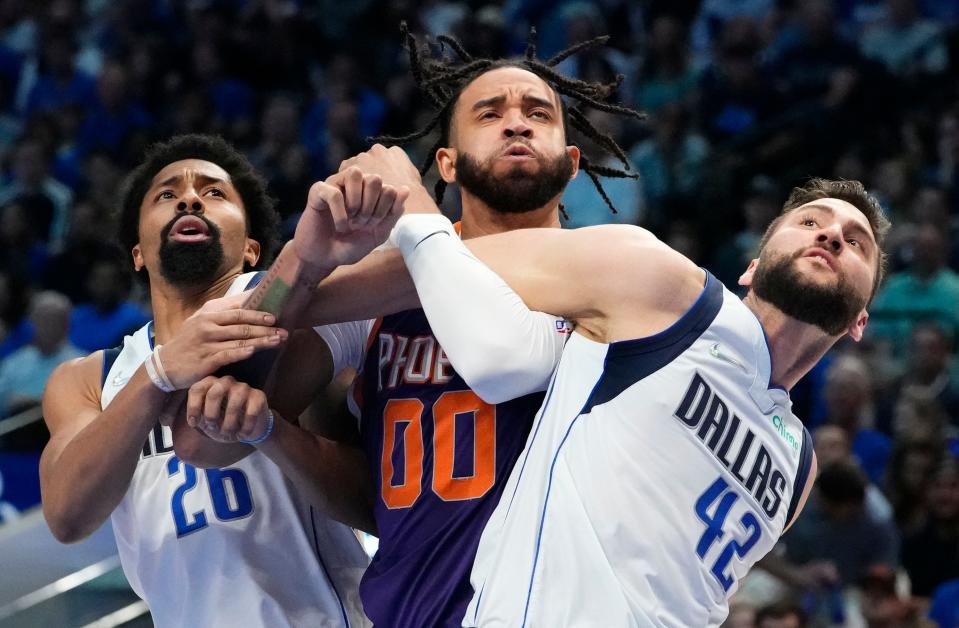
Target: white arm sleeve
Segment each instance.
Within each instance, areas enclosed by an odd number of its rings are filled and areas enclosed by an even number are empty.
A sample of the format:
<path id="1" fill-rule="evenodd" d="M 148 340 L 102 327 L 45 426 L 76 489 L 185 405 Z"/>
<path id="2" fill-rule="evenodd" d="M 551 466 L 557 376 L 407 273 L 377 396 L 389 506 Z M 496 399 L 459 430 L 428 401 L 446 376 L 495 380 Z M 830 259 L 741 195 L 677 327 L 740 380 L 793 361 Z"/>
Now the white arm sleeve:
<path id="1" fill-rule="evenodd" d="M 359 321 L 331 324 L 314 327 L 314 331 L 325 341 L 331 352 L 333 363 L 333 376 L 338 375 L 344 368 L 351 367 L 359 371 L 365 352 L 367 339 L 374 321 L 370 320 Z"/>
<path id="2" fill-rule="evenodd" d="M 469 251 L 456 234 L 447 218 L 433 214 L 413 214 L 401 217 L 394 229 L 393 236 L 403 255 L 434 334 L 457 372 L 484 401 L 494 404 L 546 389 L 568 337 L 569 328 L 564 320 L 548 314 L 531 311 L 508 285 Z"/>

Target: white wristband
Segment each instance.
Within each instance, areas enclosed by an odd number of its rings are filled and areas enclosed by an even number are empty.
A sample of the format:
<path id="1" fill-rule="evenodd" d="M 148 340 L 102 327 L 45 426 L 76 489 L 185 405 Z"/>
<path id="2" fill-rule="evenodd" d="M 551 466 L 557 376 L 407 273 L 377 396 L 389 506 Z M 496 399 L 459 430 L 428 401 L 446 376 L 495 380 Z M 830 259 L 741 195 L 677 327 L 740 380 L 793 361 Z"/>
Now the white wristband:
<path id="1" fill-rule="evenodd" d="M 143 363 L 148 376 L 155 387 L 166 393 L 174 392 L 176 390 L 166 377 L 164 372 L 162 376 L 154 361 L 155 357 L 159 361 L 157 355 L 158 345 Z"/>
<path id="2" fill-rule="evenodd" d="M 455 237 L 456 233 L 452 223 L 444 216 L 440 214 L 405 214 L 399 218 L 391 233 L 390 239 L 400 250 L 404 257 L 408 256 L 420 242 L 432 235 L 442 233 Z"/>
<path id="3" fill-rule="evenodd" d="M 267 425 L 263 434 L 257 438 L 246 440 L 241 438 L 237 440 L 241 443 L 249 445 L 259 445 L 266 441 L 272 434 L 274 429 L 275 419 L 274 414 L 270 411 L 267 418 Z"/>

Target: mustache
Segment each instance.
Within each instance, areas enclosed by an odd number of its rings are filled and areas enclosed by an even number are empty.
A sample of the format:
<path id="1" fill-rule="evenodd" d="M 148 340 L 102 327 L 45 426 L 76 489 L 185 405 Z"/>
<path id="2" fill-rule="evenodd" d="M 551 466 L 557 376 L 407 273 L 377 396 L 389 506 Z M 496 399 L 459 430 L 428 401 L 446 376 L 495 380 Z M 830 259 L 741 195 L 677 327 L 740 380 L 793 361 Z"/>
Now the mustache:
<path id="1" fill-rule="evenodd" d="M 162 229 L 160 233 L 161 238 L 161 242 L 166 242 L 173 227 L 176 222 L 185 215 L 189 215 L 199 219 L 204 222 L 208 229 L 211 237 L 214 240 L 219 239 L 220 235 L 220 231 L 217 226 L 203 215 L 198 213 L 188 213 L 175 215 Z"/>

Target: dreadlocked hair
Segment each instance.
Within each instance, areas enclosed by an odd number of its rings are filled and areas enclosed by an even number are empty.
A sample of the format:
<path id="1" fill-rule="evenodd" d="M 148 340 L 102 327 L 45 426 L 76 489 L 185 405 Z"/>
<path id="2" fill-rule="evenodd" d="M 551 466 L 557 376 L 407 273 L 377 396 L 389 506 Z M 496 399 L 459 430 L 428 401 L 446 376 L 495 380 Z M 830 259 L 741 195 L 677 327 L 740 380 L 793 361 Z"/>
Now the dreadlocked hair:
<path id="1" fill-rule="evenodd" d="M 402 136 L 377 136 L 369 140 L 386 144 L 406 144 L 424 138 L 439 127 L 439 138 L 432 145 L 418 171 L 424 176 L 434 164 L 437 150 L 449 144 L 449 130 L 456 101 L 465 87 L 482 74 L 495 69 L 513 67 L 524 69 L 538 76 L 560 96 L 564 128 L 568 136 L 570 127 L 574 128 L 603 152 L 616 158 L 624 169 L 602 166 L 584 153 L 580 157 L 580 169 L 585 172 L 610 210 L 618 213 L 602 186 L 599 177 L 637 179 L 639 174 L 632 172 L 626 154 L 610 134 L 601 132 L 588 119 L 583 110 L 590 108 L 643 121 L 646 115 L 629 107 L 607 102 L 624 80 L 624 75 L 618 75 L 610 83 L 590 82 L 564 76 L 553 68 L 571 56 L 607 43 L 610 37 L 602 36 L 575 44 L 544 61 L 536 58 L 536 30 L 531 28 L 523 57 L 509 59 L 473 58 L 453 36 L 438 35 L 435 46 L 417 41 L 404 20 L 400 26 L 415 83 L 434 107 L 435 113 L 421 130 Z M 442 202 L 447 184 L 441 178 L 433 188 L 437 204 Z M 575 105 L 567 107 L 562 97 L 576 101 Z M 447 48 L 459 59 L 454 61 L 445 52 Z M 559 210 L 568 217 L 561 205 Z"/>

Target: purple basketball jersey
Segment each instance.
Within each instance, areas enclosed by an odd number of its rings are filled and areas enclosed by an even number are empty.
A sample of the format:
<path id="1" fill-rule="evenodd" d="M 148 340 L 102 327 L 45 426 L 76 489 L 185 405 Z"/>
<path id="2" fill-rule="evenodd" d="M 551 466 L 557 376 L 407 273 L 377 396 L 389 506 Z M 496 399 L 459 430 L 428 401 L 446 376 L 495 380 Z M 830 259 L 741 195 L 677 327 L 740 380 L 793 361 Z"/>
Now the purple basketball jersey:
<path id="1" fill-rule="evenodd" d="M 473 593 L 469 578 L 480 536 L 499 498 L 513 466 L 524 447 L 535 414 L 544 396 L 538 393 L 493 406 L 482 402 L 455 372 L 434 337 L 423 310 L 411 310 L 386 317 L 372 330 L 369 347 L 354 393 L 362 408 L 361 431 L 376 491 L 374 510 L 381 543 L 362 581 L 360 591 L 366 613 L 376 625 L 418 628 L 429 626 L 459 626 Z"/>

